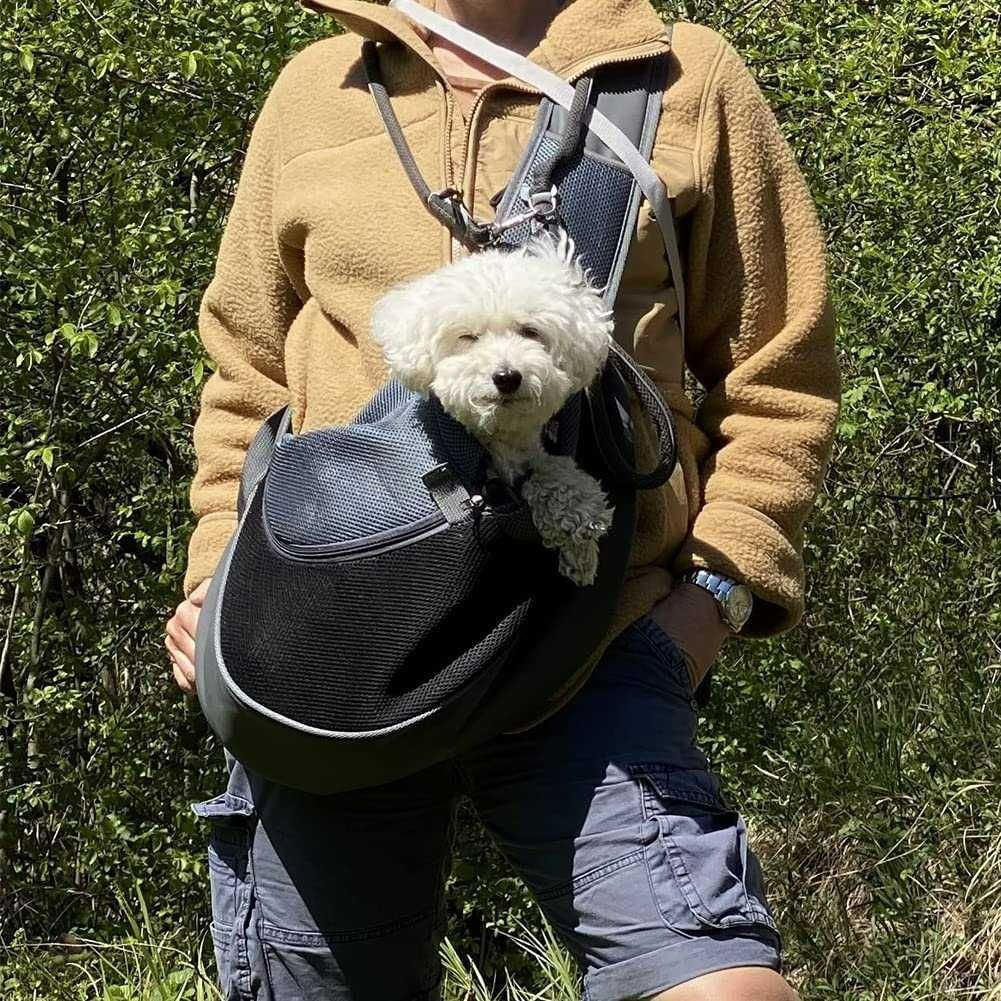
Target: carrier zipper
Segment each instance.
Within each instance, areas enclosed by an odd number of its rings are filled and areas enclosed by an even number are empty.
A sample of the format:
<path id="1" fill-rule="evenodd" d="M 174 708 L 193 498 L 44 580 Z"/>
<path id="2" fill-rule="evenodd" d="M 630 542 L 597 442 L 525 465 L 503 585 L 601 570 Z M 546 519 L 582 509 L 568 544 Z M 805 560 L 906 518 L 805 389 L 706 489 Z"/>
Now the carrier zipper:
<path id="1" fill-rule="evenodd" d="M 268 541 L 280 554 L 294 560 L 340 562 L 379 554 L 396 548 L 402 544 L 412 542 L 434 534 L 449 524 L 442 512 L 435 512 L 408 525 L 375 533 L 362 539 L 314 545 L 298 544 L 285 541 L 275 535 L 262 507 L 261 518 Z"/>

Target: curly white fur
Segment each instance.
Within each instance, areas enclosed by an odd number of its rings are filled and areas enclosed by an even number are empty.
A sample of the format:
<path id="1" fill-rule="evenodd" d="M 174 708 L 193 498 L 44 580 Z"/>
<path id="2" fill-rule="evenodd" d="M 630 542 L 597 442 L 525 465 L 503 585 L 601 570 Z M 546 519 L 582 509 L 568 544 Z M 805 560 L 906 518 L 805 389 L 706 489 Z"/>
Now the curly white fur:
<path id="1" fill-rule="evenodd" d="M 557 239 L 542 233 L 515 250 L 490 249 L 464 257 L 434 272 L 393 287 L 373 307 L 372 334 L 383 348 L 391 373 L 411 390 L 437 396 L 446 410 L 478 438 L 490 454 L 497 474 L 510 484 L 522 473 L 531 472 L 522 491 L 544 544 L 558 551 L 561 572 L 579 584 L 593 584 L 598 563 L 598 540 L 611 525 L 611 511 L 599 484 L 567 457 L 552 456 L 542 447 L 541 430 L 572 394 L 588 386 L 606 360 L 613 317 L 578 260 L 572 240 L 562 231 Z"/>

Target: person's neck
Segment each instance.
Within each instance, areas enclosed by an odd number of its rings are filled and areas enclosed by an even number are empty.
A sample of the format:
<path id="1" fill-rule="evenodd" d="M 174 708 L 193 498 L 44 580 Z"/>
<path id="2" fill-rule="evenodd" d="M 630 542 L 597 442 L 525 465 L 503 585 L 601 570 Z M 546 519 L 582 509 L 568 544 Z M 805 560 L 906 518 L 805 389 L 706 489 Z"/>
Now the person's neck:
<path id="1" fill-rule="evenodd" d="M 441 14 L 503 46 L 523 54 L 530 52 L 544 36 L 549 25 L 566 0 L 434 0 L 434 9 Z"/>

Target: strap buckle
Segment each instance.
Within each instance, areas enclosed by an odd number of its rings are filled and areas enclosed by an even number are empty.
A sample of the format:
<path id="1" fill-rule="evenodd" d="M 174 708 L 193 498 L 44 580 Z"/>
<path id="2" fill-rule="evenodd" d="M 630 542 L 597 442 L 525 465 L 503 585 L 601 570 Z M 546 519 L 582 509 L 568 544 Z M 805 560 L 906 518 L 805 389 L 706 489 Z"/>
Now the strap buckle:
<path id="1" fill-rule="evenodd" d="M 531 193 L 524 197 L 528 204 L 528 209 L 501 222 L 491 224 L 497 238 L 505 232 L 526 222 L 531 223 L 532 233 L 557 221 L 558 217 L 560 195 L 554 184 L 550 189 Z"/>

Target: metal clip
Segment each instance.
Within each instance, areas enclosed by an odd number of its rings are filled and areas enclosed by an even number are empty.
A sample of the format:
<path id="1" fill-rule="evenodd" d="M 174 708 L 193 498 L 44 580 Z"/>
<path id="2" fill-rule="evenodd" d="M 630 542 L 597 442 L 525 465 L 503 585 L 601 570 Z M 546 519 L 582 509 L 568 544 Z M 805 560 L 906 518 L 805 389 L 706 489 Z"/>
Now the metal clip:
<path id="1" fill-rule="evenodd" d="M 548 191 L 530 193 L 525 198 L 529 207 L 524 211 L 508 218 L 502 222 L 490 224 L 494 234 L 494 241 L 498 240 L 506 231 L 526 223 L 530 224 L 533 233 L 543 226 L 548 225 L 557 220 L 558 212 L 559 194 L 554 184 Z"/>
<path id="2" fill-rule="evenodd" d="M 535 216 L 545 221 L 551 221 L 557 215 L 560 194 L 554 184 L 548 191 L 535 192 L 529 195 L 528 202 Z"/>
<path id="3" fill-rule="evenodd" d="M 493 228 L 490 224 L 481 223 L 474 219 L 462 199 L 461 194 L 456 188 L 447 188 L 439 192 L 429 194 L 427 200 L 428 208 L 443 222 L 458 241 L 468 246 L 483 247 L 492 242 L 494 237 Z"/>

